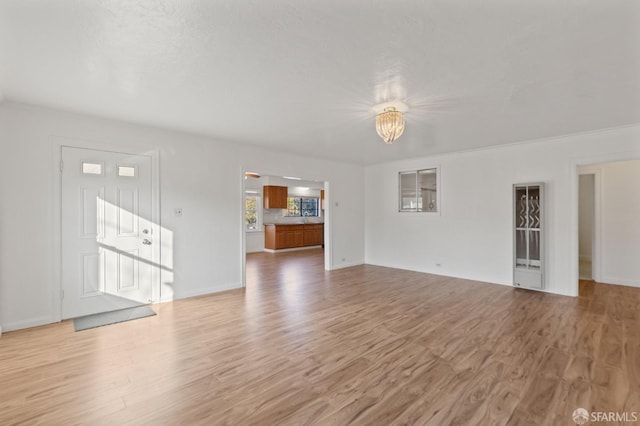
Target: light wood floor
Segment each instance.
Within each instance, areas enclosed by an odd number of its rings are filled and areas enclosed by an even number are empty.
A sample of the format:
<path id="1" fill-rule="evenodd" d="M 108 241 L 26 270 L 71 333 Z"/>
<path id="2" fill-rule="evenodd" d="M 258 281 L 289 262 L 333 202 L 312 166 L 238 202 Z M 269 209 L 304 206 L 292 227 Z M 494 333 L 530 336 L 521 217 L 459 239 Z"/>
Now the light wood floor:
<path id="1" fill-rule="evenodd" d="M 527 424 L 574 424 L 570 415 L 578 406 L 591 410 L 640 412 L 640 289 L 582 282 L 580 298 L 563 297 L 500 286 L 373 266 L 359 266 L 331 272 L 323 271 L 321 249 L 292 253 L 264 253 L 248 256 L 248 288 L 154 306 L 158 316 L 75 333 L 71 321 L 2 335 L 0 339 L 0 424 L 83 424 L 126 425 L 227 424 L 231 425 L 454 424 L 476 425 Z"/>

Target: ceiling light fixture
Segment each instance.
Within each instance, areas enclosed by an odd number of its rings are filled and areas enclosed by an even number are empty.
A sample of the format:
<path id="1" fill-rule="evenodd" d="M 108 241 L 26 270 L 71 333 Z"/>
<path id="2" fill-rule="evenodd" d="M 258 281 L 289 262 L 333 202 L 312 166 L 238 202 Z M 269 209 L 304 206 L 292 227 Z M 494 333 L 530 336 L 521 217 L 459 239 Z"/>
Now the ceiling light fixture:
<path id="1" fill-rule="evenodd" d="M 260 178 L 260 175 L 258 173 L 252 172 L 245 172 L 245 179 L 250 177 L 251 178 Z"/>
<path id="2" fill-rule="evenodd" d="M 386 107 L 382 113 L 376 115 L 376 130 L 378 134 L 387 144 L 391 144 L 403 134 L 404 128 L 404 120 L 403 113 L 399 111 L 394 107 Z"/>

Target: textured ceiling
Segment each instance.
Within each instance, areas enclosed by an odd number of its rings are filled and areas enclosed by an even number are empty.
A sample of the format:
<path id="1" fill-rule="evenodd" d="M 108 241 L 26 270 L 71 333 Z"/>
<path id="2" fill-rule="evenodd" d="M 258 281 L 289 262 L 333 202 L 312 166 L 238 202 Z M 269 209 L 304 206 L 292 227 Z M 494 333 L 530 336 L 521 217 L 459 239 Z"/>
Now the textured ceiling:
<path id="1" fill-rule="evenodd" d="M 0 0 L 0 91 L 5 99 L 208 135 L 217 139 L 254 144 L 302 154 L 364 164 L 483 147 L 640 122 L 640 3 L 636 0 L 441 0 L 323 0 L 244 0 L 155 0 L 143 1 L 121 0 Z M 374 130 L 375 105 L 396 100 L 408 107 L 406 133 L 393 145 L 385 145 Z"/>

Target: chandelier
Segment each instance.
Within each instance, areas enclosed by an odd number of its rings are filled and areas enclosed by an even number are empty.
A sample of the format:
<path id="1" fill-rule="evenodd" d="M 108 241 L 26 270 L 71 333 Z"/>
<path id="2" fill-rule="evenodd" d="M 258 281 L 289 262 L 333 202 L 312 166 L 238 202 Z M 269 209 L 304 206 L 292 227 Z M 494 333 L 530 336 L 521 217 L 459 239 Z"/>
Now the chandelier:
<path id="1" fill-rule="evenodd" d="M 386 107 L 382 113 L 376 115 L 376 129 L 378 134 L 387 144 L 391 144 L 403 134 L 404 128 L 404 120 L 403 113 L 399 111 L 394 107 Z"/>

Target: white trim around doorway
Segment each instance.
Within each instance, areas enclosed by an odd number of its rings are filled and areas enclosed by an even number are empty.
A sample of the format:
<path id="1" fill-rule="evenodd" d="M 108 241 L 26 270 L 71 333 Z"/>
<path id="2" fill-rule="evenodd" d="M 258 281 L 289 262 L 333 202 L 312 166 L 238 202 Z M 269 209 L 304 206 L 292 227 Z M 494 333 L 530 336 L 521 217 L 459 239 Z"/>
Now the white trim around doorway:
<path id="1" fill-rule="evenodd" d="M 246 236 L 243 218 L 245 214 L 245 172 L 252 172 L 257 173 L 263 176 L 283 176 L 283 173 L 278 173 L 272 170 L 264 170 L 259 167 L 248 167 L 243 165 L 240 168 L 241 187 L 239 192 L 242 214 L 239 227 L 241 235 L 241 287 L 246 288 Z M 320 182 L 324 182 L 325 199 L 324 220 L 324 239 L 325 243 L 324 248 L 324 269 L 328 271 L 333 269 L 332 250 L 333 239 L 332 228 L 333 209 L 331 207 L 331 182 L 323 178 L 314 178 L 305 176 L 303 179 L 308 180 L 314 180 Z"/>
<path id="2" fill-rule="evenodd" d="M 53 255 L 52 270 L 51 307 L 52 316 L 49 322 L 60 322 L 62 318 L 61 287 L 61 264 L 62 260 L 61 253 L 61 229 L 62 225 L 61 218 L 61 182 L 62 176 L 61 171 L 62 147 L 69 147 L 121 153 L 136 155 L 145 155 L 151 157 L 152 174 L 151 179 L 152 212 L 151 216 L 152 228 L 152 235 L 157 235 L 158 241 L 152 252 L 152 263 L 160 264 L 162 243 L 161 239 L 160 192 L 160 168 L 159 154 L 158 150 L 137 150 L 113 144 L 107 144 L 84 140 L 74 139 L 57 136 L 51 136 L 51 144 L 53 164 L 52 197 L 53 215 L 52 213 L 53 227 L 52 249 Z M 160 292 L 161 278 L 159 268 L 152 268 L 152 299 L 155 304 L 161 300 Z"/>
<path id="3" fill-rule="evenodd" d="M 570 277 L 572 286 L 571 296 L 578 296 L 579 288 L 579 174 L 594 174 L 596 170 L 599 174 L 594 177 L 594 202 L 595 206 L 594 217 L 595 226 L 594 233 L 597 240 L 594 244 L 593 250 L 598 253 L 591 254 L 597 258 L 592 261 L 592 274 L 595 282 L 602 278 L 601 260 L 602 256 L 601 247 L 602 238 L 601 231 L 601 201 L 602 193 L 601 189 L 602 181 L 598 165 L 612 162 L 636 160 L 640 159 L 640 151 L 629 151 L 617 153 L 603 154 L 572 160 L 570 166 L 571 180 L 570 191 L 571 195 L 570 202 L 571 213 L 570 218 L 570 228 L 571 235 L 570 254 L 571 273 Z"/>

